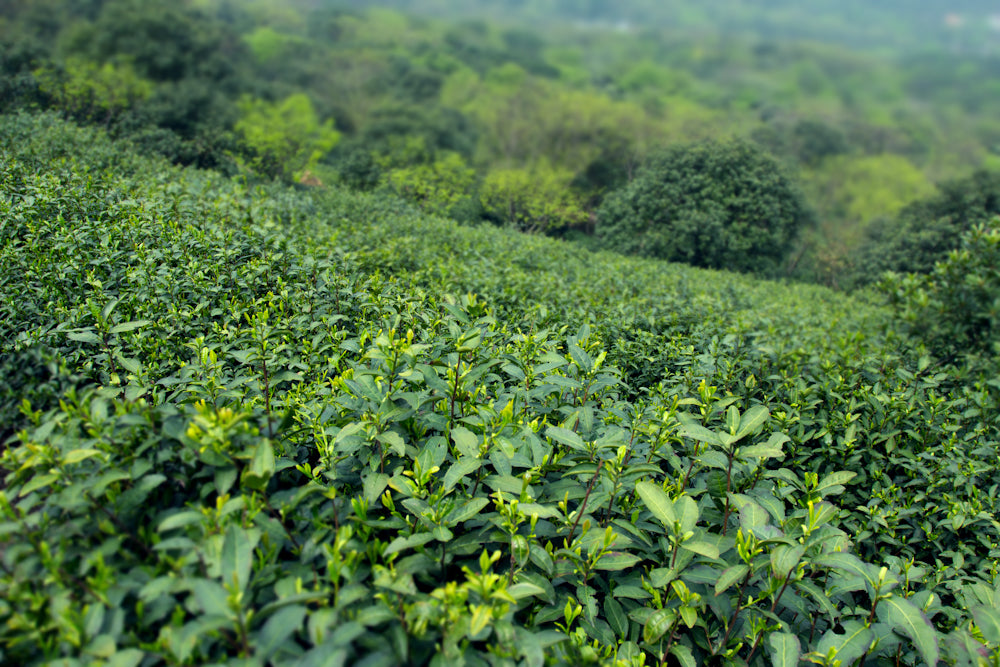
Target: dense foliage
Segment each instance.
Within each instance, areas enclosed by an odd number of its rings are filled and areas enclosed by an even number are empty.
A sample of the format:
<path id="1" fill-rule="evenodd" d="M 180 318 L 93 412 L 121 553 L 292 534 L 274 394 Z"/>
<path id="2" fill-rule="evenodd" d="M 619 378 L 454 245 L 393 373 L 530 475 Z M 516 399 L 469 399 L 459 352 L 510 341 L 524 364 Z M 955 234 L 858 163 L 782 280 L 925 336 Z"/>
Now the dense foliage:
<path id="1" fill-rule="evenodd" d="M 604 248 L 710 268 L 725 268 L 746 272 L 773 273 L 811 217 L 800 194 L 776 160 L 752 144 L 704 142 L 700 144 L 675 148 L 650 160 L 626 186 L 610 195 L 598 211 L 597 235 Z"/>
<path id="2" fill-rule="evenodd" d="M 174 169 L 48 117 L 2 120 L 0 263 L 0 404 L 7 429 L 0 465 L 0 661 L 11 664 L 343 664 L 734 664 L 977 663 L 1000 658 L 1000 597 L 995 586 L 1000 548 L 996 493 L 997 388 L 937 369 L 891 329 L 886 310 L 816 287 L 778 285 L 729 274 L 583 251 L 565 242 L 455 225 L 383 195 L 250 188 L 211 172 Z"/>
<path id="3" fill-rule="evenodd" d="M 978 172 L 969 177 L 944 184 L 935 196 L 909 204 L 893 219 L 874 224 L 868 229 L 866 242 L 858 266 L 859 279 L 869 281 L 878 279 L 884 271 L 927 273 L 933 271 L 937 262 L 945 260 L 951 251 L 957 249 L 962 235 L 977 226 L 986 224 L 1000 213 L 1000 174 L 993 172 Z"/>
<path id="4" fill-rule="evenodd" d="M 883 281 L 882 288 L 889 293 L 892 303 L 900 312 L 901 319 L 912 332 L 921 337 L 938 356 L 951 359 L 968 355 L 975 365 L 987 373 L 995 372 L 1000 340 L 1000 218 L 994 217 L 987 223 L 977 224 L 962 234 L 960 247 L 949 252 L 945 259 L 936 263 L 930 273 L 901 275 L 893 273 Z"/>

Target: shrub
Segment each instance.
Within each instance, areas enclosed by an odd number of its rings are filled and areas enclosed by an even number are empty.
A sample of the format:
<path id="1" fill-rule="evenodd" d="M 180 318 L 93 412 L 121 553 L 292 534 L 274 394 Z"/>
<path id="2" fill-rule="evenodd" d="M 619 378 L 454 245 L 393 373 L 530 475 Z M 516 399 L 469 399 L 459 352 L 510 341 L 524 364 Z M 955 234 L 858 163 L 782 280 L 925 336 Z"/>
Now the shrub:
<path id="1" fill-rule="evenodd" d="M 890 275 L 881 285 L 911 332 L 923 338 L 934 353 L 948 357 L 967 356 L 995 358 L 1000 351 L 1000 235 L 1000 218 L 995 217 L 986 223 L 977 225 L 962 234 L 960 247 L 952 251 L 927 274 Z"/>
<path id="2" fill-rule="evenodd" d="M 608 249 L 714 268 L 728 268 L 746 272 L 772 272 L 785 256 L 798 232 L 812 220 L 799 192 L 774 158 L 749 143 L 735 141 L 724 143 L 709 141 L 670 149 L 650 161 L 629 184 L 610 195 L 598 211 L 597 234 Z"/>

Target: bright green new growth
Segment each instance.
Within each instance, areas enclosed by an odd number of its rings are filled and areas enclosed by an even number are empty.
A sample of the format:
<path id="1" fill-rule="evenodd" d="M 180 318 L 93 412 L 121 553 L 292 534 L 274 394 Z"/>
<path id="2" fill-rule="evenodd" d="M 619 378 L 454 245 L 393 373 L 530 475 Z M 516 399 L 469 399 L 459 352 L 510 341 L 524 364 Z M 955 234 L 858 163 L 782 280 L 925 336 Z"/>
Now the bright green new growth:
<path id="1" fill-rule="evenodd" d="M 242 99 L 239 106 L 241 117 L 234 127 L 253 154 L 249 164 L 255 171 L 271 179 L 282 178 L 286 179 L 299 178 L 305 172 L 314 168 L 324 154 L 328 152 L 339 142 L 340 134 L 334 129 L 333 120 L 320 121 L 307 95 L 300 92 L 276 103 L 248 97 Z"/>
<path id="2" fill-rule="evenodd" d="M 580 200 L 569 187 L 574 175 L 568 171 L 554 169 L 542 162 L 529 169 L 501 169 L 490 172 L 485 178 L 480 190 L 480 199 L 484 212 L 515 230 L 531 233 L 543 232 L 558 228 L 575 227 L 590 219 Z"/>
<path id="3" fill-rule="evenodd" d="M 81 59 L 69 59 L 61 69 L 43 68 L 35 72 L 41 92 L 51 98 L 53 105 L 80 120 L 100 122 L 107 126 L 120 114 L 151 95 L 153 91 L 153 84 L 139 75 L 127 60 L 119 63 L 109 62 L 100 65 Z"/>

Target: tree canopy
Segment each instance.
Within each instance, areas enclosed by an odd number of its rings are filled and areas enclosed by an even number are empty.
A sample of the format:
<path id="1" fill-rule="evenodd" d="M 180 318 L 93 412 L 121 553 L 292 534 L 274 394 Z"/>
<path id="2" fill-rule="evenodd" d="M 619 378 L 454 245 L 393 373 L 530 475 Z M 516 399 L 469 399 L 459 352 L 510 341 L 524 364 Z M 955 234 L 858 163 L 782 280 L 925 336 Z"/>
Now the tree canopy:
<path id="1" fill-rule="evenodd" d="M 752 144 L 740 141 L 719 142 L 707 141 L 670 149 L 654 157 L 640 170 L 632 181 L 609 196 L 597 213 L 597 235 L 606 247 L 628 253 L 688 263 L 696 266 L 733 269 L 746 272 L 773 272 L 787 253 L 799 232 L 812 221 L 812 217 L 797 187 L 775 159 Z"/>

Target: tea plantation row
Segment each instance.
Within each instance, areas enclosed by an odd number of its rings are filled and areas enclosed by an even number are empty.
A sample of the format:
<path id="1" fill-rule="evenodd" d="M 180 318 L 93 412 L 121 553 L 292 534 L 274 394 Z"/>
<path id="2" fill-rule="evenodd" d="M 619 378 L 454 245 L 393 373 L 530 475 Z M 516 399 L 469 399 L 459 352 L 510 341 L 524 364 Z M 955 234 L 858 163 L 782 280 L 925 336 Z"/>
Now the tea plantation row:
<path id="1" fill-rule="evenodd" d="M 252 188 L 209 172 L 175 170 L 48 117 L 17 116 L 0 120 L 0 476 L 0 664 L 74 665 L 729 664 L 994 664 L 1000 660 L 1000 526 L 997 522 L 997 385 L 966 380 L 920 355 L 879 306 L 823 290 L 582 251 L 571 245 L 426 217 L 396 201 L 342 192 Z"/>

